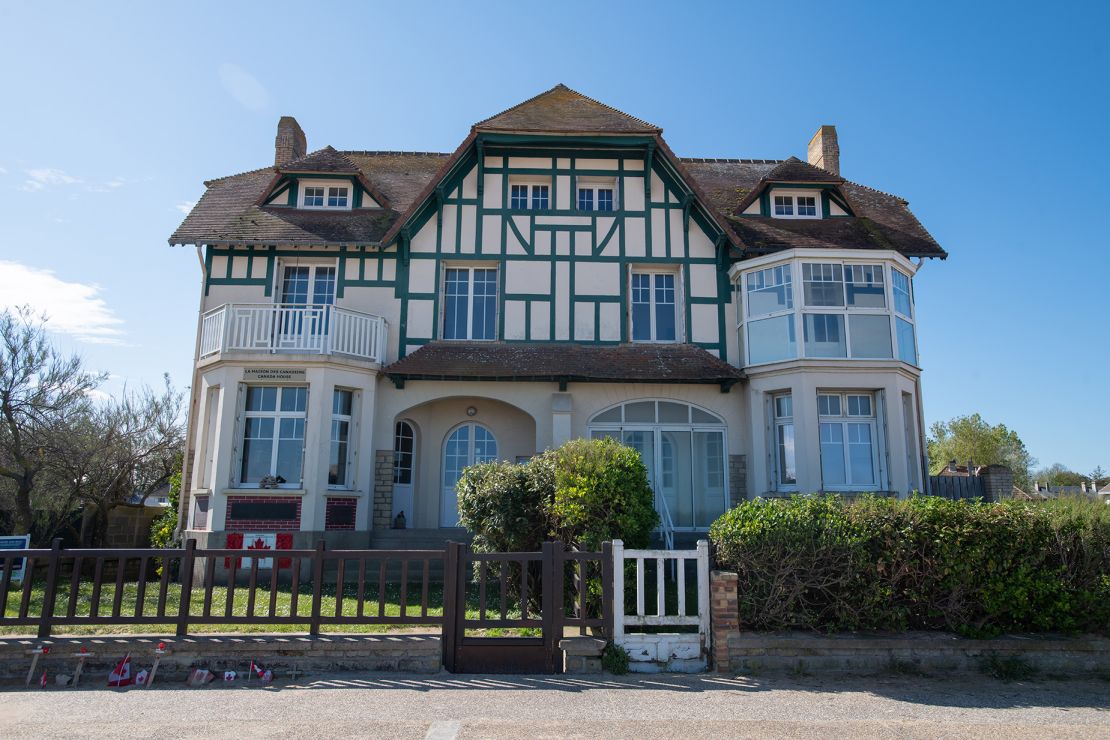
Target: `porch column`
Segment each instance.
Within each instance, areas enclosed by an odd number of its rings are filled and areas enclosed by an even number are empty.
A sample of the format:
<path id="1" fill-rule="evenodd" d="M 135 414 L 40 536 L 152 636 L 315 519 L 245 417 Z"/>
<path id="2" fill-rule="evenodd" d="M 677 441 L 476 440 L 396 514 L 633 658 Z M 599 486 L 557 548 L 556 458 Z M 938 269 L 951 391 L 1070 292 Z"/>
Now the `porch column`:
<path id="1" fill-rule="evenodd" d="M 309 368 L 306 373 L 309 389 L 306 416 L 302 478 L 305 491 L 302 504 L 301 531 L 322 531 L 324 527 L 324 493 L 327 488 L 327 464 L 330 445 L 330 423 L 334 383 L 326 375 L 326 370 L 319 368 Z"/>

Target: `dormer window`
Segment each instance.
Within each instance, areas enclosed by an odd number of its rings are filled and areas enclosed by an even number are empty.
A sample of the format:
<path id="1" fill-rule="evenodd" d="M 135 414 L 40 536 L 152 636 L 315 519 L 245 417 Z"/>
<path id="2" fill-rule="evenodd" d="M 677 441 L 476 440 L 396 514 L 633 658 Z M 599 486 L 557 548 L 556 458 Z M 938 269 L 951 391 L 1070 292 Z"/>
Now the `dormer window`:
<path id="1" fill-rule="evenodd" d="M 776 191 L 772 196 L 772 215 L 777 218 L 820 218 L 818 195 L 812 194 Z"/>
<path id="2" fill-rule="evenodd" d="M 510 187 L 510 208 L 517 210 L 546 210 L 550 208 L 550 188 L 549 184 L 533 183 L 512 183 Z"/>
<path id="3" fill-rule="evenodd" d="M 301 189 L 302 193 L 300 205 L 303 208 L 336 209 L 349 209 L 351 202 L 351 188 L 347 185 L 334 185 L 323 183 L 312 183 L 310 184 L 303 184 Z"/>

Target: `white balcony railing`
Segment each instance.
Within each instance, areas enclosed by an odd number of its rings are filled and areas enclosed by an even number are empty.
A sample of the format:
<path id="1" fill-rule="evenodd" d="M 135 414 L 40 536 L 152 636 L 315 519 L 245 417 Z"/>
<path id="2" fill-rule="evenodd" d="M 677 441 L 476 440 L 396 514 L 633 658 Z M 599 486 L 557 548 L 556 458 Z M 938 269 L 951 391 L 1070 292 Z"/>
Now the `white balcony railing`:
<path id="1" fill-rule="evenodd" d="M 321 354 L 342 354 L 379 362 L 383 361 L 387 322 L 381 317 L 331 305 L 321 306 L 290 304 L 226 304 L 204 313 L 201 325 L 200 357 L 204 358 L 226 351 Z"/>

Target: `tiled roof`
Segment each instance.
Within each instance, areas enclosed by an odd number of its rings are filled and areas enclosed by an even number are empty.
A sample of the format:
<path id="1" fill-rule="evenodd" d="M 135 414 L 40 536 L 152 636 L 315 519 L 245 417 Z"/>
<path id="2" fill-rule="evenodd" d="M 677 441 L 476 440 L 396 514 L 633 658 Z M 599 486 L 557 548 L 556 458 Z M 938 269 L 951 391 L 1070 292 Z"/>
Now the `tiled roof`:
<path id="1" fill-rule="evenodd" d="M 687 180 L 721 225 L 731 229 L 733 258 L 791 248 L 894 249 L 908 256 L 946 257 L 946 253 L 910 211 L 905 200 L 846 180 L 793 157 L 785 160 L 677 158 L 662 139 L 658 128 L 561 85 L 477 124 L 454 154 L 415 152 L 339 151 L 327 146 L 283 167 L 280 172 L 330 172 L 355 174 L 384 208 L 352 211 L 296 212 L 292 209 L 260 207 L 279 172 L 271 167 L 207 182 L 207 191 L 169 240 L 171 244 L 236 243 L 365 244 L 393 240 L 402 225 L 432 193 L 436 183 L 469 149 L 480 132 L 525 132 L 567 134 L 641 134 L 654 136 L 661 152 Z M 838 188 L 856 215 L 818 220 L 776 219 L 738 215 L 763 187 L 776 182 L 813 182 Z"/>
<path id="2" fill-rule="evenodd" d="M 588 97 L 560 83 L 551 89 L 474 125 L 474 130 L 497 132 L 531 132 L 596 134 L 655 134 L 661 132 L 660 128 Z"/>
<path id="3" fill-rule="evenodd" d="M 635 382 L 711 384 L 731 385 L 744 377 L 741 371 L 699 347 L 687 344 L 630 344 L 615 346 L 568 344 L 528 344 L 431 342 L 384 369 L 388 376 L 400 379 L 556 381 L 577 382 Z"/>
<path id="4" fill-rule="evenodd" d="M 281 173 L 348 173 L 355 174 L 359 171 L 354 162 L 330 146 L 322 149 L 290 162 L 278 168 Z"/>

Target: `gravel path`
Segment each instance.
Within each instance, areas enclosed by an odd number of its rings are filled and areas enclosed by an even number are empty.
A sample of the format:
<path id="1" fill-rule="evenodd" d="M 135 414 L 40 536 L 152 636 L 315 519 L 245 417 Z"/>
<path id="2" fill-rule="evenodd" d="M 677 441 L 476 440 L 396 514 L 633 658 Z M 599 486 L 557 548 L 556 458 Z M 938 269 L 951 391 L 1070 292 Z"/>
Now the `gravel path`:
<path id="1" fill-rule="evenodd" d="M 769 737 L 832 738 L 864 737 L 903 738 L 963 737 L 1007 739 L 1055 737 L 1110 738 L 1110 682 L 1097 680 L 1002 682 L 975 676 L 946 679 L 902 676 L 772 678 L 662 675 L 613 678 L 455 676 L 444 673 L 433 677 L 366 673 L 278 682 L 270 687 L 216 684 L 191 690 L 178 683 L 163 683 L 150 690 L 109 690 L 89 683 L 77 690 L 0 687 L 0 736 L 6 738 L 137 737 L 307 737 L 316 740 L 335 737 L 414 738 L 611 738 Z"/>

